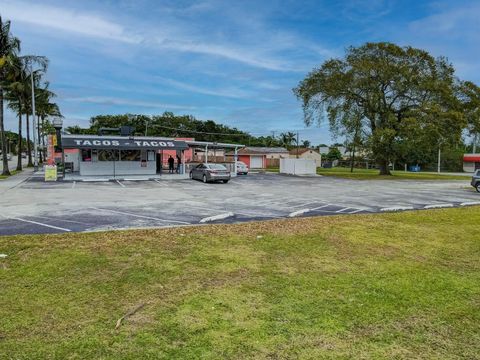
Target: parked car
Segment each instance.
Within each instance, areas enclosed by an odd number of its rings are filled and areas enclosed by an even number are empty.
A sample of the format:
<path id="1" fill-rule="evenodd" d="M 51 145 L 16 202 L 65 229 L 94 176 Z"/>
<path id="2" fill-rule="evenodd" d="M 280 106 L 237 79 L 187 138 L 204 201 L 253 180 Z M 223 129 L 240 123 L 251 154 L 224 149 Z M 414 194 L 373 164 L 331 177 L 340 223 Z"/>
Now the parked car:
<path id="1" fill-rule="evenodd" d="M 236 168 L 237 174 L 241 174 L 246 175 L 248 174 L 249 170 L 248 166 L 243 162 L 241 161 L 237 161 L 237 170 Z"/>
<path id="2" fill-rule="evenodd" d="M 204 183 L 221 181 L 227 184 L 231 177 L 230 171 L 223 165 L 219 164 L 208 164 L 202 163 L 193 168 L 190 172 L 190 178 L 195 179 L 202 180 Z"/>
<path id="3" fill-rule="evenodd" d="M 23 159 L 27 158 L 27 154 L 26 153 L 22 153 L 21 156 Z"/>
<path id="4" fill-rule="evenodd" d="M 480 193 L 480 170 L 476 170 L 476 171 L 472 177 L 471 184 L 476 190 L 476 191 Z"/>

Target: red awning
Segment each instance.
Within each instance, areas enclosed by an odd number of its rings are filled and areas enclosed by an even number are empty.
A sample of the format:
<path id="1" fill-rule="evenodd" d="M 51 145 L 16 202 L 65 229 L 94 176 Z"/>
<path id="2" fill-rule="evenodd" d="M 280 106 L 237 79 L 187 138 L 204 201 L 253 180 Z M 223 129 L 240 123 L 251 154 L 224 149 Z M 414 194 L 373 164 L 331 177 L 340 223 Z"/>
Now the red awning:
<path id="1" fill-rule="evenodd" d="M 471 155 L 464 155 L 464 162 L 480 162 L 480 154 L 473 154 Z"/>

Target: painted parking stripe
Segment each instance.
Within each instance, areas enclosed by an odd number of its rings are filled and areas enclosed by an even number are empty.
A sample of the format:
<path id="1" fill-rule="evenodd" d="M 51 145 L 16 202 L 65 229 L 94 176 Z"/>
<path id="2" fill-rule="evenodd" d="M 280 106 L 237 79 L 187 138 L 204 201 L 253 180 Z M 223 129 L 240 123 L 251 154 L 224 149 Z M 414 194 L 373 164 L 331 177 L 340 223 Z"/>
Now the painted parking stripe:
<path id="1" fill-rule="evenodd" d="M 348 207 L 340 209 L 334 212 L 338 213 L 343 213 L 345 210 L 350 209 L 351 209 L 351 207 Z"/>
<path id="2" fill-rule="evenodd" d="M 220 214 L 208 217 L 203 218 L 198 222 L 203 223 L 210 222 L 218 220 L 222 220 L 234 216 L 234 213 L 232 212 L 228 212 L 226 213 Z"/>
<path id="3" fill-rule="evenodd" d="M 63 231 L 67 232 L 71 232 L 72 230 L 64 228 L 51 225 L 34 221 L 20 218 L 16 217 L 8 217 L 1 215 L 0 216 L 1 216 L 6 219 L 10 219 L 19 221 L 24 222 L 31 223 L 37 225 L 46 227 Z"/>
<path id="4" fill-rule="evenodd" d="M 76 181 L 73 181 L 72 186 L 71 188 L 74 189 L 76 185 Z"/>
<path id="5" fill-rule="evenodd" d="M 93 209 L 101 211 L 106 211 L 120 214 L 135 217 L 147 219 L 159 221 L 172 223 L 187 224 L 191 224 L 188 222 L 186 222 L 174 220 L 162 219 L 154 217 L 147 216 L 129 213 L 127 212 L 118 211 L 109 209 L 105 209 L 101 208 L 91 207 Z"/>
<path id="6" fill-rule="evenodd" d="M 354 214 L 365 210 L 363 209 L 357 209 L 355 210 L 347 213 L 351 214 Z"/>
<path id="7" fill-rule="evenodd" d="M 119 181 L 120 180 L 115 180 L 121 187 L 125 187 L 126 186 Z"/>
<path id="8" fill-rule="evenodd" d="M 166 186 L 167 185 L 163 182 L 157 179 L 154 179 L 155 182 L 162 186 Z"/>
<path id="9" fill-rule="evenodd" d="M 327 205 L 323 205 L 315 208 L 310 209 L 313 211 L 319 210 L 329 206 L 334 206 L 331 204 L 325 204 Z"/>

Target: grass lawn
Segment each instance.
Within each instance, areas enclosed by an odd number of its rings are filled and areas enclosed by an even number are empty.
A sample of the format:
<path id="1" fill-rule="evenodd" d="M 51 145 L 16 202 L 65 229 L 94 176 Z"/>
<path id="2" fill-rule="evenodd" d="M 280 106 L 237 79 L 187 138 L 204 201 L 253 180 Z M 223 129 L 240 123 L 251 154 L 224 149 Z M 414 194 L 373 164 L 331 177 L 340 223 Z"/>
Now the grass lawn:
<path id="1" fill-rule="evenodd" d="M 427 173 L 417 172 L 419 173 L 400 171 L 392 171 L 393 176 L 379 176 L 379 169 L 354 169 L 353 173 L 350 172 L 350 168 L 340 167 L 336 167 L 334 168 L 317 168 L 317 174 L 325 176 L 333 176 L 351 179 L 366 179 L 370 180 L 374 179 L 397 180 L 407 179 L 414 180 L 463 180 L 468 181 L 471 179 L 467 176 L 455 175 L 441 175 L 433 173 Z"/>
<path id="2" fill-rule="evenodd" d="M 158 359 L 295 359 L 347 358 L 364 359 L 402 358 L 407 359 L 478 359 L 480 355 L 480 207 L 389 214 L 325 217 L 239 224 L 155 230 L 5 237 L 0 237 L 0 252 L 9 256 L 0 260 L 0 358 L 29 359 Z M 115 329 L 117 320 L 141 304 L 145 305 Z"/>
<path id="3" fill-rule="evenodd" d="M 11 173 L 10 177 L 11 176 L 16 174 L 20 172 L 16 170 L 10 170 L 10 175 Z M 9 176 L 7 176 L 1 175 L 1 172 L 0 174 L 0 180 L 2 180 L 8 178 Z"/>

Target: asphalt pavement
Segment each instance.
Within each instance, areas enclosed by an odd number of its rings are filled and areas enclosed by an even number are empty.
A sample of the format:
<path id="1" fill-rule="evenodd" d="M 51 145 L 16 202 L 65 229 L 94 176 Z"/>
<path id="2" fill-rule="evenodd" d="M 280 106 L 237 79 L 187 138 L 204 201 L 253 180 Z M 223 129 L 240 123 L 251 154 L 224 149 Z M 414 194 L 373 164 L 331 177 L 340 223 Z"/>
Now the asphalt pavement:
<path id="1" fill-rule="evenodd" d="M 468 180 L 415 181 L 409 180 L 352 180 L 329 177 L 298 177 L 275 174 L 251 174 L 234 178 L 227 184 L 206 184 L 192 180 L 173 180 L 159 179 L 150 181 L 60 182 L 45 183 L 42 178 L 27 172 L 0 182 L 0 235 L 52 233 L 174 226 L 214 223 L 230 223 L 305 216 L 349 215 L 390 211 L 417 210 L 440 207 L 468 206 L 480 204 L 480 195 L 471 188 Z"/>

